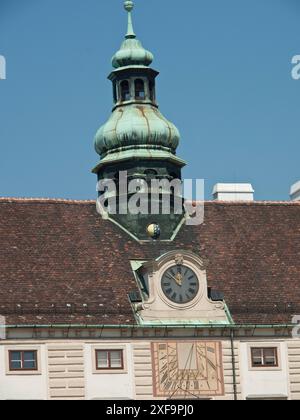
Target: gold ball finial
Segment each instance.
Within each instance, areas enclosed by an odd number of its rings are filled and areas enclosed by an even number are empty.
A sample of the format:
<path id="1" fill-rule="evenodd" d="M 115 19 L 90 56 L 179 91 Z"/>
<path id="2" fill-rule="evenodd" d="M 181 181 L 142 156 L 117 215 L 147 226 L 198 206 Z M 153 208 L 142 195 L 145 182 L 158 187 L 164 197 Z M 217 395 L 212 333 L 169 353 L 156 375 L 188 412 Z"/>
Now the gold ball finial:
<path id="1" fill-rule="evenodd" d="M 134 2 L 131 0 L 126 0 L 124 3 L 124 7 L 127 12 L 131 12 L 133 10 L 134 6 Z"/>
<path id="2" fill-rule="evenodd" d="M 160 226 L 156 223 L 151 223 L 147 228 L 147 233 L 149 237 L 156 240 L 159 239 L 160 235 L 161 235 L 161 231 Z"/>

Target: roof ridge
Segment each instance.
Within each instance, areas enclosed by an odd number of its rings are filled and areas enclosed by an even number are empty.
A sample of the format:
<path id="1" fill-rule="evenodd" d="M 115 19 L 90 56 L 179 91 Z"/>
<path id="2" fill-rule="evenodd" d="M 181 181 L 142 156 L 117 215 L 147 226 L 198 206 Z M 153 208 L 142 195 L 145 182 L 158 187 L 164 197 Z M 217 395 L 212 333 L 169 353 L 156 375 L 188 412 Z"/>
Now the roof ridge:
<path id="1" fill-rule="evenodd" d="M 293 201 L 285 200 L 287 201 L 282 200 L 276 201 L 267 200 L 255 201 L 244 201 L 242 200 L 238 201 L 234 200 L 230 201 L 226 200 L 226 201 L 213 200 L 199 201 L 191 201 L 187 200 L 186 202 L 188 203 L 192 203 L 193 205 L 200 204 L 212 204 L 219 205 L 217 204 L 226 205 L 243 205 L 247 206 L 254 205 L 300 205 L 300 201 Z"/>
<path id="2" fill-rule="evenodd" d="M 95 204 L 97 200 L 76 200 L 72 199 L 54 198 L 33 198 L 27 197 L 29 198 L 7 197 L 0 197 L 0 203 L 3 202 L 29 203 L 37 202 L 44 203 L 56 203 L 77 204 Z"/>
<path id="3" fill-rule="evenodd" d="M 74 204 L 95 204 L 97 199 L 83 200 L 67 199 L 61 198 L 23 197 L 0 197 L 0 202 L 33 203 L 39 203 L 37 202 L 46 203 L 51 203 Z M 290 205 L 294 206 L 300 205 L 300 201 L 279 200 L 279 201 L 266 200 L 256 201 L 219 201 L 215 200 L 195 201 L 191 201 L 187 200 L 186 203 L 201 204 L 210 204 L 219 205 L 217 204 L 226 205 L 243 205 L 247 206 L 256 205 Z"/>

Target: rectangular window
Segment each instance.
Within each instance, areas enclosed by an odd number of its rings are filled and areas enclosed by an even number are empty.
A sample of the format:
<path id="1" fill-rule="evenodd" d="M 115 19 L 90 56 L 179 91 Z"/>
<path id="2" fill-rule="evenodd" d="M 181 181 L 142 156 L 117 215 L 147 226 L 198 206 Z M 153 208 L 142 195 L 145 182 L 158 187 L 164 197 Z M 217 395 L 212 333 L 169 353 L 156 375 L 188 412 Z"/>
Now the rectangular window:
<path id="1" fill-rule="evenodd" d="M 277 348 L 251 348 L 252 367 L 278 367 L 278 357 Z"/>
<path id="2" fill-rule="evenodd" d="M 9 370 L 12 371 L 34 371 L 38 369 L 37 362 L 37 351 L 9 351 Z"/>
<path id="3" fill-rule="evenodd" d="M 96 369 L 99 370 L 121 370 L 124 368 L 123 357 L 123 350 L 96 350 Z"/>

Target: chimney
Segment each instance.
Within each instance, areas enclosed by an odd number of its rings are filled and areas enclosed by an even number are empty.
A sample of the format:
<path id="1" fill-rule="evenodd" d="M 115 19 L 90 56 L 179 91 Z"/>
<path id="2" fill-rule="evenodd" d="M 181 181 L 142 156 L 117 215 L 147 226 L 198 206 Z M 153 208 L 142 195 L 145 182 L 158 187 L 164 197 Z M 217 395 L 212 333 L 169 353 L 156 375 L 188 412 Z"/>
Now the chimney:
<path id="1" fill-rule="evenodd" d="M 292 201 L 300 201 L 300 181 L 299 181 L 293 185 L 292 186 L 290 192 L 290 197 Z"/>
<path id="2" fill-rule="evenodd" d="M 223 183 L 219 183 L 214 186 L 213 191 L 213 196 L 214 200 L 219 201 L 254 201 L 254 190 L 251 184 L 235 184 Z"/>

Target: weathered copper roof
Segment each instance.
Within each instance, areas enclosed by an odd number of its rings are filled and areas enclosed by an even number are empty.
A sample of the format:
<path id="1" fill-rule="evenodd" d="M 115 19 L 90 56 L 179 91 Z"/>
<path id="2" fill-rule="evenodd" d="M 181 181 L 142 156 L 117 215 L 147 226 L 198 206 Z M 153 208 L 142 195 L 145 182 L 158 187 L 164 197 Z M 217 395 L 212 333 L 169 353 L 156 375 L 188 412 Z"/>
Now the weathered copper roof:
<path id="1" fill-rule="evenodd" d="M 101 156 L 101 165 L 115 164 L 117 162 L 131 159 L 126 152 L 134 150 L 136 154 L 135 158 L 142 160 L 155 158 L 152 153 L 162 160 L 172 157 L 176 162 L 175 154 L 180 140 L 180 134 L 176 126 L 165 118 L 158 109 L 155 97 L 154 79 L 159 73 L 149 67 L 154 57 L 150 52 L 144 49 L 140 41 L 136 39 L 132 24 L 131 12 L 134 6 L 132 0 L 128 0 L 123 4 L 128 13 L 128 30 L 120 50 L 113 56 L 112 63 L 115 69 L 108 78 L 114 83 L 115 99 L 114 108 L 107 122 L 100 127 L 96 134 L 94 141 L 96 153 Z M 142 83 L 144 96 L 135 95 L 135 84 L 138 80 Z M 128 83 L 129 97 L 123 96 L 121 87 L 123 82 Z M 180 160 L 179 164 L 183 166 L 184 162 Z"/>
<path id="2" fill-rule="evenodd" d="M 0 314 L 6 316 L 8 324 L 46 324 L 51 323 L 116 324 L 133 324 L 135 321 L 127 295 L 137 289 L 129 260 L 144 260 L 156 258 L 163 253 L 175 249 L 190 250 L 210 261 L 207 271 L 209 286 L 224 293 L 226 302 L 236 323 L 266 324 L 277 323 L 290 323 L 293 315 L 300 314 L 300 203 L 275 203 L 271 202 L 233 203 L 207 202 L 205 206 L 205 223 L 200 226 L 184 226 L 173 242 L 137 243 L 110 221 L 103 221 L 96 212 L 94 202 L 42 199 L 16 199 L 2 198 L 0 204 Z"/>
<path id="3" fill-rule="evenodd" d="M 152 53 L 143 48 L 141 42 L 137 39 L 133 29 L 132 18 L 131 13 L 134 7 L 133 1 L 129 0 L 124 2 L 125 9 L 128 13 L 128 24 L 127 33 L 119 51 L 114 55 L 112 59 L 112 63 L 113 67 L 117 69 L 122 67 L 139 65 L 142 66 L 149 66 L 152 62 L 154 58 Z"/>

